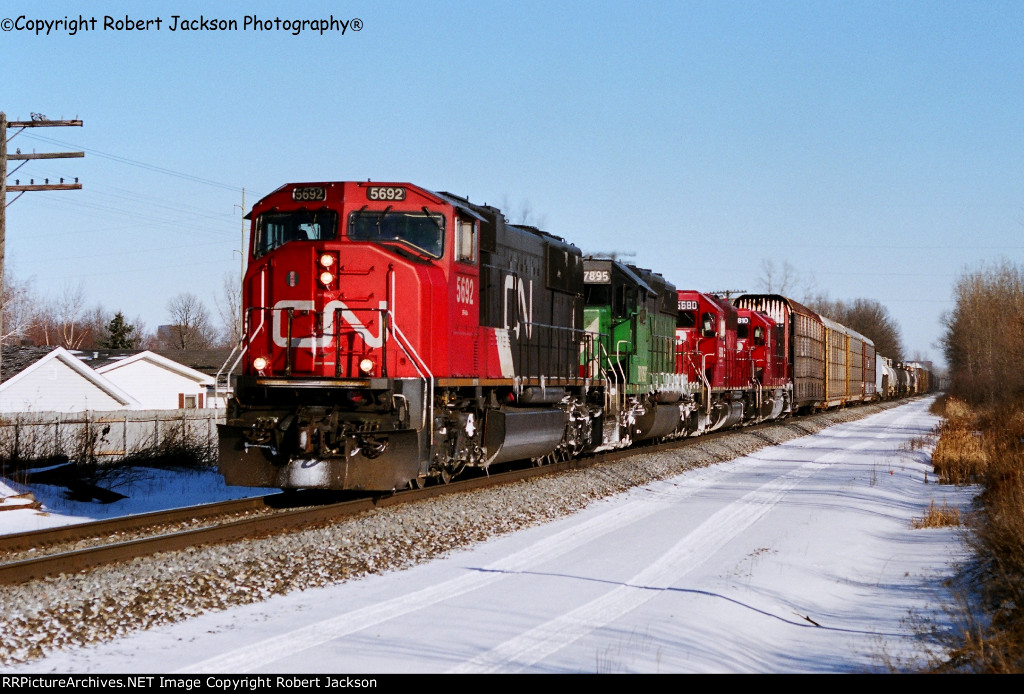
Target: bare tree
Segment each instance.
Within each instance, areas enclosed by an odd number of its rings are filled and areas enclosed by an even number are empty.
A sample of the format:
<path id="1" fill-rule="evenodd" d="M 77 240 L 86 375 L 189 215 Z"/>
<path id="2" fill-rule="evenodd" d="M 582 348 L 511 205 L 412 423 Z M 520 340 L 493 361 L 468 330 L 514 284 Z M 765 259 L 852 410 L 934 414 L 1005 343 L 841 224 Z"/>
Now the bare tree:
<path id="1" fill-rule="evenodd" d="M 876 353 L 900 362 L 905 359 L 901 333 L 898 325 L 883 305 L 876 300 L 861 298 L 850 301 L 836 300 L 830 299 L 827 294 L 820 294 L 806 299 L 804 303 L 814 311 L 870 339 L 875 347 Z"/>
<path id="2" fill-rule="evenodd" d="M 64 283 L 56 296 L 45 300 L 36 300 L 32 322 L 25 335 L 34 343 L 40 345 L 57 345 L 70 349 L 94 347 L 97 338 L 101 333 L 105 312 L 98 306 L 92 309 L 87 309 L 84 289 L 81 283 L 77 285 Z"/>
<path id="3" fill-rule="evenodd" d="M 241 281 L 238 272 L 229 272 L 224 274 L 221 294 L 215 297 L 215 302 L 221 322 L 221 342 L 225 345 L 232 345 L 242 338 Z"/>
<path id="4" fill-rule="evenodd" d="M 843 324 L 871 339 L 878 354 L 900 361 L 905 360 L 905 355 L 900 328 L 897 322 L 890 314 L 887 308 L 876 300 L 860 298 L 855 300 L 848 307 Z"/>
<path id="5" fill-rule="evenodd" d="M 62 286 L 56 302 L 52 305 L 56 319 L 57 338 L 60 345 L 68 349 L 75 349 L 81 346 L 87 335 L 87 314 L 84 289 L 81 283 L 75 286 L 66 283 Z"/>
<path id="6" fill-rule="evenodd" d="M 167 308 L 171 321 L 165 343 L 168 348 L 176 350 L 207 349 L 215 342 L 216 332 L 210 322 L 209 313 L 202 301 L 192 293 L 185 292 L 177 295 L 168 302 Z"/>
<path id="7" fill-rule="evenodd" d="M 955 307 L 942 319 L 947 329 L 942 341 L 951 377 L 950 392 L 975 403 L 998 403 L 1024 397 L 1024 371 L 1020 366 L 1024 359 L 1024 268 L 1004 260 L 996 265 L 965 273 L 957 280 L 954 290 Z"/>
<path id="8" fill-rule="evenodd" d="M 21 339 L 25 338 L 38 320 L 36 308 L 38 299 L 32 286 L 31 280 L 19 282 L 9 270 L 3 277 L 3 294 L 2 333 L 0 340 L 3 344 L 17 344 Z"/>
<path id="9" fill-rule="evenodd" d="M 788 260 L 783 261 L 781 268 L 776 267 L 775 262 L 771 259 L 764 259 L 761 263 L 761 275 L 757 282 L 765 293 L 778 294 L 785 296 L 794 296 L 798 294 L 805 297 L 811 294 L 814 284 L 813 276 L 804 277 Z"/>

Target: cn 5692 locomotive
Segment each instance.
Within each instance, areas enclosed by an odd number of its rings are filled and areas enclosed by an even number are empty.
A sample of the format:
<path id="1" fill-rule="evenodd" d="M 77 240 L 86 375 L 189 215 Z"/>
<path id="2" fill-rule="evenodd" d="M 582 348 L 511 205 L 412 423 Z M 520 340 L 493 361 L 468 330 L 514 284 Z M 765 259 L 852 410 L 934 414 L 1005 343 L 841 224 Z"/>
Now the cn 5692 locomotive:
<path id="1" fill-rule="evenodd" d="M 875 353 L 871 341 L 789 299 L 775 295 L 745 295 L 734 302 L 692 290 L 678 290 L 660 274 L 611 259 L 585 258 L 573 244 L 533 227 L 509 224 L 499 209 L 405 183 L 329 182 L 287 184 L 258 202 L 251 211 L 250 255 L 243 288 L 245 334 L 226 367 L 238 370 L 225 424 L 220 426 L 220 472 L 231 485 L 385 491 L 450 479 L 463 471 L 509 461 L 567 459 L 595 449 L 691 435 L 864 400 L 921 392 L 934 383 L 919 365 L 893 367 Z"/>
<path id="2" fill-rule="evenodd" d="M 345 183 L 286 184 L 252 207 L 251 255 L 244 282 L 245 333 L 233 400 L 221 432 L 219 469 L 229 484 L 292 488 L 301 487 L 383 490 L 421 483 L 432 477 L 447 480 L 468 467 L 485 467 L 501 461 L 573 456 L 601 441 L 602 414 L 601 393 L 590 398 L 594 377 L 586 368 L 595 349 L 593 337 L 583 330 L 583 261 L 578 248 L 538 229 L 507 224 L 499 209 L 407 184 Z"/>

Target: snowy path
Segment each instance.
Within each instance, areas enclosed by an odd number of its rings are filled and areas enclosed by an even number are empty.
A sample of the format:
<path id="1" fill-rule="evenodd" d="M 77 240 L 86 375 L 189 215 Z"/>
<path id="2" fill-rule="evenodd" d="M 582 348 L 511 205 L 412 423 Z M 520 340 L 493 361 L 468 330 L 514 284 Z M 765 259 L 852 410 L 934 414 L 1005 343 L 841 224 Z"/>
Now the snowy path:
<path id="1" fill-rule="evenodd" d="M 936 486 L 926 454 L 908 449 L 907 442 L 930 432 L 937 422 L 922 400 L 745 457 L 641 488 L 595 504 L 580 514 L 501 538 L 413 569 L 273 599 L 75 653 L 53 655 L 41 665 L 60 671 L 316 673 L 469 672 L 852 672 L 879 669 L 886 658 L 912 662 L 922 649 L 907 618 L 910 612 L 942 621 L 943 581 L 964 553 L 956 530 L 912 530 L 911 519 L 922 516 L 931 501 L 966 506 L 973 490 Z"/>

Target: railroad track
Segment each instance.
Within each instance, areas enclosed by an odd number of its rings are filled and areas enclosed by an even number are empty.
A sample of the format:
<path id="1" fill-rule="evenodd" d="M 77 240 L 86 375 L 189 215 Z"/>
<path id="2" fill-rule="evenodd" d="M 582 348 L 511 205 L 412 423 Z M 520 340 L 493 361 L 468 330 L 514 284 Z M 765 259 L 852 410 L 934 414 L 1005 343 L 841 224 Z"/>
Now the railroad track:
<path id="1" fill-rule="evenodd" d="M 553 474 L 650 453 L 674 449 L 692 442 L 708 441 L 717 437 L 743 433 L 755 435 L 764 424 L 650 445 L 607 451 L 572 460 L 499 472 L 426 488 L 324 503 L 322 498 L 302 506 L 310 497 L 301 493 L 284 493 L 73 525 L 0 537 L 0 585 L 16 584 L 50 576 L 73 573 L 163 552 L 264 537 L 333 522 L 374 509 L 422 500 L 446 494 L 470 491 L 541 475 Z M 799 427 L 799 417 L 784 422 Z"/>

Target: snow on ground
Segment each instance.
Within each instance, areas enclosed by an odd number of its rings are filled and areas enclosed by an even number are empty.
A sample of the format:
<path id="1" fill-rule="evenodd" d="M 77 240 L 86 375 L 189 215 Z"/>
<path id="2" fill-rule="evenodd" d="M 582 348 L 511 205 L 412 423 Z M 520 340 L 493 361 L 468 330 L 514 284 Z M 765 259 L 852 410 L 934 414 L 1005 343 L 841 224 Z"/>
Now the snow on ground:
<path id="1" fill-rule="evenodd" d="M 931 433 L 938 420 L 927 412 L 932 399 L 923 399 L 732 461 L 697 470 L 593 504 L 582 513 L 495 539 L 416 567 L 280 597 L 126 637 L 108 644 L 57 654 L 15 671 L 78 673 L 395 673 L 399 672 L 668 673 L 844 673 L 920 667 L 936 646 L 923 637 L 922 624 L 946 630 L 951 619 L 943 608 L 953 602 L 944 582 L 968 556 L 959 529 L 913 529 L 912 520 L 923 517 L 931 502 L 967 509 L 977 489 L 935 485 L 928 453 L 908 444 Z"/>
<path id="2" fill-rule="evenodd" d="M 23 485 L 0 478 L 0 534 L 26 532 L 64 525 L 139 514 L 231 499 L 262 495 L 274 490 L 268 490 L 226 486 L 221 476 L 214 470 L 181 470 L 150 468 L 134 468 L 129 471 L 121 471 L 105 481 L 103 486 L 126 497 L 109 503 L 70 500 L 66 496 L 66 487 L 44 484 Z M 37 509 L 29 507 L 34 499 L 42 507 Z"/>

